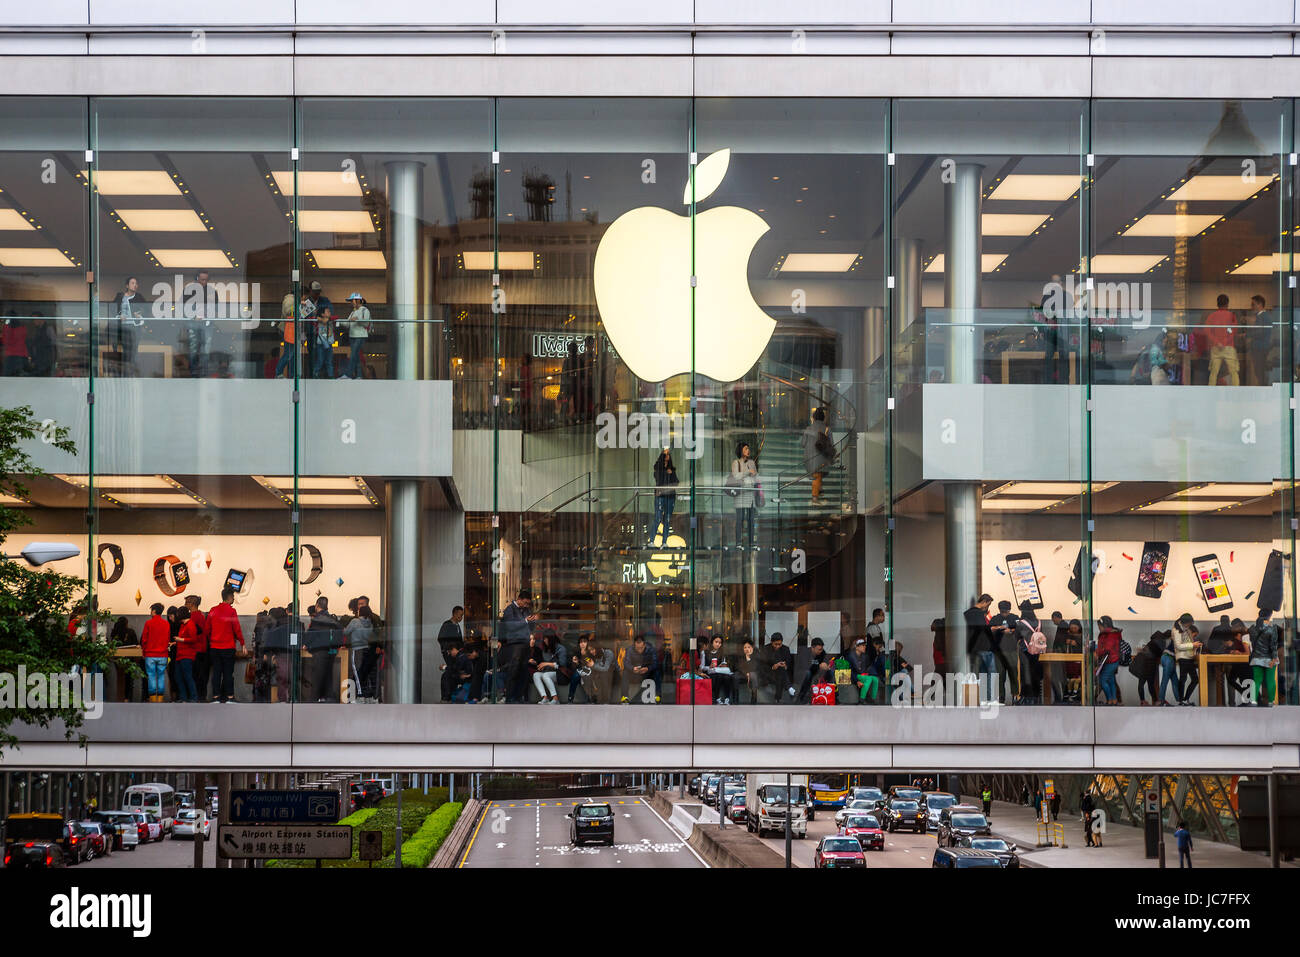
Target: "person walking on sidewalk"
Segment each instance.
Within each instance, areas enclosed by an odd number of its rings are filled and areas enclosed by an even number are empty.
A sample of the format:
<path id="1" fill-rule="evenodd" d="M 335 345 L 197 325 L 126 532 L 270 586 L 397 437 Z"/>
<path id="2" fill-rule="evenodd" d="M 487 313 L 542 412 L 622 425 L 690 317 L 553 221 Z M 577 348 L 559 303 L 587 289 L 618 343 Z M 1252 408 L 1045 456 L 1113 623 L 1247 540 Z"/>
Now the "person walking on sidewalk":
<path id="1" fill-rule="evenodd" d="M 1092 829 L 1092 813 L 1095 808 L 1095 803 L 1091 792 L 1086 792 L 1081 796 L 1080 807 L 1085 835 L 1085 846 L 1090 847 L 1096 846 Z"/>
<path id="2" fill-rule="evenodd" d="M 983 812 L 986 817 L 991 817 L 992 792 L 988 785 L 985 785 L 982 791 L 982 800 Z"/>
<path id="3" fill-rule="evenodd" d="M 1193 868 L 1191 854 L 1193 847 L 1192 837 L 1185 822 L 1180 822 L 1174 833 L 1176 839 L 1179 856 L 1179 864 L 1180 870 L 1185 866 L 1189 869 Z"/>

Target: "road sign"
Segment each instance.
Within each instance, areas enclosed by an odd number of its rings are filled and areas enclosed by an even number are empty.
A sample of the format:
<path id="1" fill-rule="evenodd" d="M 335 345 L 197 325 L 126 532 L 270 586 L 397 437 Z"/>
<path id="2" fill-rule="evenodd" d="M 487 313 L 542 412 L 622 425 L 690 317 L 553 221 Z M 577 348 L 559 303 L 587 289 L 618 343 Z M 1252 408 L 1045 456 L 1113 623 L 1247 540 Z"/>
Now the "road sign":
<path id="1" fill-rule="evenodd" d="M 352 827 L 348 825 L 319 825 L 271 824 L 267 825 L 225 824 L 219 828 L 218 851 L 226 858 L 328 859 L 349 859 L 352 853 Z"/>
<path id="2" fill-rule="evenodd" d="M 231 790 L 226 820 L 231 823 L 257 822 L 262 823 L 333 823 L 339 820 L 339 795 L 337 791 L 314 790 Z"/>
<path id="3" fill-rule="evenodd" d="M 358 836 L 358 856 L 360 861 L 374 861 L 382 859 L 382 830 L 362 830 Z"/>
<path id="4" fill-rule="evenodd" d="M 1160 810 L 1160 800 L 1159 793 L 1153 790 L 1145 791 L 1144 805 L 1145 805 L 1145 813 L 1158 814 Z"/>
<path id="5" fill-rule="evenodd" d="M 1050 800 L 1055 794 L 1054 779 L 1050 778 L 1045 779 L 1044 792 L 1046 797 Z"/>

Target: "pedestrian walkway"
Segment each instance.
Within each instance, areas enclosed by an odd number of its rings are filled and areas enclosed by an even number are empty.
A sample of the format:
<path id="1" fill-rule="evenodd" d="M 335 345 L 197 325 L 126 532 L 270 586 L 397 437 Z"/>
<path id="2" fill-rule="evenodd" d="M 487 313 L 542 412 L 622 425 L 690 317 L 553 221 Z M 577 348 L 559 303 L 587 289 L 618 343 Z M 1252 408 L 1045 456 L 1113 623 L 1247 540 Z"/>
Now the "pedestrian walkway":
<path id="1" fill-rule="evenodd" d="M 1064 828 L 1067 848 L 1037 848 L 1037 818 L 1033 807 L 994 801 L 990 818 L 994 834 L 1017 843 L 1024 865 L 1041 867 L 1116 868 L 1158 867 L 1158 861 L 1145 859 L 1144 829 L 1124 822 L 1108 822 L 1102 847 L 1086 847 L 1082 822 L 1078 815 L 1062 812 L 1058 821 Z M 1239 868 L 1270 867 L 1268 854 L 1243 851 L 1233 846 L 1194 836 L 1193 865 L 1199 868 L 1235 867 Z M 1171 831 L 1165 834 L 1166 866 L 1176 868 L 1178 864 L 1177 844 Z M 1297 867 L 1296 862 L 1282 862 L 1282 867 Z"/>

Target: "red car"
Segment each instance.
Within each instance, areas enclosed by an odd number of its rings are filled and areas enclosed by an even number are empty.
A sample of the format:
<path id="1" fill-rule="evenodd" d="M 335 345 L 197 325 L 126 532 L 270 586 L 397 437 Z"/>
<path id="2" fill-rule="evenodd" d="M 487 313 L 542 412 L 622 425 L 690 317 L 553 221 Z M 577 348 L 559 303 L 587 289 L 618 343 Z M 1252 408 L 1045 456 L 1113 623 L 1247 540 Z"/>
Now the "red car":
<path id="1" fill-rule="evenodd" d="M 106 825 L 96 821 L 86 820 L 80 822 L 92 851 L 91 857 L 104 857 L 112 852 L 113 838 Z"/>
<path id="2" fill-rule="evenodd" d="M 884 834 L 876 817 L 868 814 L 850 815 L 839 830 L 839 836 L 853 837 L 858 840 L 863 851 L 870 850 L 884 850 Z"/>
<path id="3" fill-rule="evenodd" d="M 840 836 L 826 836 L 819 841 L 814 854 L 814 867 L 819 869 L 866 868 L 865 853 L 857 838 Z"/>

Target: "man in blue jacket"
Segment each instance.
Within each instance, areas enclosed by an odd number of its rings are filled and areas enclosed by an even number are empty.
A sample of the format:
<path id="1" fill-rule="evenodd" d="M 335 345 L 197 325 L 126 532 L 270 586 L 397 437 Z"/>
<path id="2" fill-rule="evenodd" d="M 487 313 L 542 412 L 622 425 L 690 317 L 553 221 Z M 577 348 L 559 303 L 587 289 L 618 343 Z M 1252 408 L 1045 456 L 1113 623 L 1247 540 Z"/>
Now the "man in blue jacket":
<path id="1" fill-rule="evenodd" d="M 516 600 L 506 607 L 500 619 L 500 632 L 501 648 L 499 666 L 506 676 L 506 703 L 522 703 L 525 699 L 527 688 L 527 666 L 530 636 L 532 631 L 531 624 L 539 619 L 538 614 L 530 614 L 531 602 L 531 591 L 522 588 L 518 593 Z"/>
<path id="2" fill-rule="evenodd" d="M 1174 833 L 1176 839 L 1179 856 L 1179 865 L 1180 869 L 1184 867 L 1192 868 L 1191 852 L 1193 847 L 1191 834 L 1185 822 L 1180 822 Z"/>

